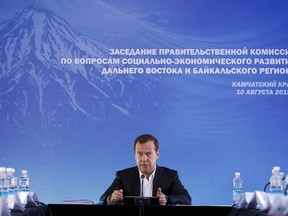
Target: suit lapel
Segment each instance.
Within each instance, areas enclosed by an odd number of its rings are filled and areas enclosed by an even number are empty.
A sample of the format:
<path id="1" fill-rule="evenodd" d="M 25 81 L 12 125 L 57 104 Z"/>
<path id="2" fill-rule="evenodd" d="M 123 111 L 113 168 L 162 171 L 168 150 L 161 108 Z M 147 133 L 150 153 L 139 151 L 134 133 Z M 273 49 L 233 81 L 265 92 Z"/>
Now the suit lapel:
<path id="1" fill-rule="evenodd" d="M 160 179 L 161 173 L 161 168 L 157 166 L 156 165 L 156 170 L 153 182 L 153 192 L 152 196 L 156 196 L 158 188 L 160 187 L 160 181 L 161 177 Z"/>
<path id="2" fill-rule="evenodd" d="M 130 177 L 133 179 L 133 186 L 132 186 L 134 191 L 133 195 L 134 194 L 137 196 L 141 195 L 140 194 L 140 187 L 139 172 L 138 167 L 135 167 L 134 171 L 133 169 L 133 176 Z M 133 177 L 134 176 L 136 177 Z"/>

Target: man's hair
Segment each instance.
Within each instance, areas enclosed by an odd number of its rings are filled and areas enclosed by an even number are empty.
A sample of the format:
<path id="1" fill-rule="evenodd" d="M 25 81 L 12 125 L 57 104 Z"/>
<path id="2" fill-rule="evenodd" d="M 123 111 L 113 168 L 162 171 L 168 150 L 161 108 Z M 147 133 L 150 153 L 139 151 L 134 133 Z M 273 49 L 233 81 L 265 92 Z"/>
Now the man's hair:
<path id="1" fill-rule="evenodd" d="M 140 142 L 138 143 L 143 144 L 149 141 L 153 141 L 154 142 L 155 150 L 156 151 L 160 150 L 159 149 L 159 145 L 158 141 L 153 135 L 149 134 L 144 134 L 140 135 L 135 139 L 134 144 L 134 151 L 136 147 L 136 143 Z"/>

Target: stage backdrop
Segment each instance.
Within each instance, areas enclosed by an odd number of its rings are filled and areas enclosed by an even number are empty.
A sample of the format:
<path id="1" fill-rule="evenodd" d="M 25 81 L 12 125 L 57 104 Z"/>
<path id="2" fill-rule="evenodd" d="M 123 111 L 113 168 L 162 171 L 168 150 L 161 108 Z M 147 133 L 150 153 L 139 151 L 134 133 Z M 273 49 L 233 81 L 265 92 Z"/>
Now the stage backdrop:
<path id="1" fill-rule="evenodd" d="M 160 157 L 157 164 L 178 170 L 181 179 L 193 198 L 193 205 L 232 205 L 232 181 L 235 171 L 241 172 L 244 182 L 244 191 L 262 190 L 268 181 L 273 166 L 278 165 L 284 173 L 288 172 L 287 150 L 288 130 L 288 17 L 286 0 L 144 0 L 73 0 L 69 1 L 51 0 L 1 0 L 0 9 L 0 166 L 14 167 L 19 178 L 22 169 L 27 169 L 30 177 L 31 190 L 36 192 L 40 200 L 46 203 L 61 203 L 63 199 L 88 199 L 97 200 L 113 180 L 116 170 L 135 165 L 133 143 L 136 136 L 143 133 L 151 133 L 160 140 Z"/>

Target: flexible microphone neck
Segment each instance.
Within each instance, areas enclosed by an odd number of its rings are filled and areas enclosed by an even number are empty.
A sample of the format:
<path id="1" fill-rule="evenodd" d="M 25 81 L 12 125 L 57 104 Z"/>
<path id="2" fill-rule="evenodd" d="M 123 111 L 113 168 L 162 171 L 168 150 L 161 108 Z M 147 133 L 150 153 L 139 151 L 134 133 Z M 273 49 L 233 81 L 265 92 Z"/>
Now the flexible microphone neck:
<path id="1" fill-rule="evenodd" d="M 267 187 L 271 184 L 270 183 L 269 181 L 265 186 L 264 188 L 264 192 L 266 192 Z"/>
<path id="2" fill-rule="evenodd" d="M 144 180 L 145 176 L 143 173 L 141 176 L 141 197 L 144 197 Z"/>

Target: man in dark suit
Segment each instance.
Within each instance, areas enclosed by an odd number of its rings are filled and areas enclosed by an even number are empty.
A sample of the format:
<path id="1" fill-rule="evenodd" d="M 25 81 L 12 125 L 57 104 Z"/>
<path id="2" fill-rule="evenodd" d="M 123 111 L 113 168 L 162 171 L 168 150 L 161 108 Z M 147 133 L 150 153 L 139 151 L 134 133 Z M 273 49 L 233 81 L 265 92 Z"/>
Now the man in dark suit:
<path id="1" fill-rule="evenodd" d="M 158 166 L 156 162 L 160 154 L 158 140 L 152 135 L 148 134 L 144 134 L 137 137 L 134 142 L 134 148 L 135 158 L 137 166 L 124 169 L 116 172 L 116 176 L 113 182 L 100 198 L 101 201 L 105 204 L 114 204 L 123 202 L 124 196 L 138 196 L 149 197 L 158 196 L 160 205 L 191 205 L 192 200 L 186 188 L 182 184 L 177 171 L 166 167 Z"/>

